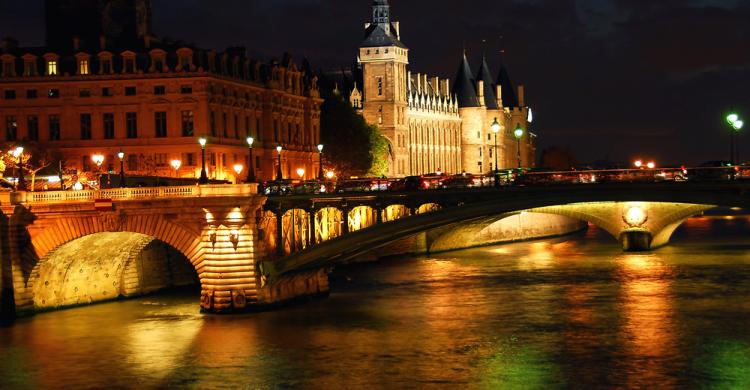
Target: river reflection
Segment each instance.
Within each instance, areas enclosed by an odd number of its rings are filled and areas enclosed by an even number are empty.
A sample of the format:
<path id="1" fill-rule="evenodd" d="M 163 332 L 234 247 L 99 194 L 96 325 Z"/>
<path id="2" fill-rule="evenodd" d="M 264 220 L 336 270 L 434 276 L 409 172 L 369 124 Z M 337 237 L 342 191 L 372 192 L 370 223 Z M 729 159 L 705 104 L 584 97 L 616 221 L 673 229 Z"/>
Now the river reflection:
<path id="1" fill-rule="evenodd" d="M 197 291 L 186 291 L 41 314 L 0 330 L 0 388 L 322 388 L 652 388 L 750 388 L 750 244 L 747 218 L 694 218 L 678 231 L 674 244 L 649 254 L 623 254 L 614 240 L 596 229 L 577 237 L 482 248 L 427 257 L 405 258 L 338 269 L 332 276 L 332 297 L 272 312 L 233 316 L 202 315 L 198 312 Z"/>

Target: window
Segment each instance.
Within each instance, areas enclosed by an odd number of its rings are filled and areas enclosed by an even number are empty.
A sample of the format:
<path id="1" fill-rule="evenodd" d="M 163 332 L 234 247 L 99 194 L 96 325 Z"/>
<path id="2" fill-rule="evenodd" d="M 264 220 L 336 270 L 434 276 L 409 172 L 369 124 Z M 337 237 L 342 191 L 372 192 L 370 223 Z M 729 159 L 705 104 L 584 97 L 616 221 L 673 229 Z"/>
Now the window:
<path id="1" fill-rule="evenodd" d="M 82 75 L 88 75 L 89 73 L 89 64 L 88 60 L 80 60 L 79 63 L 79 74 Z"/>
<path id="2" fill-rule="evenodd" d="M 16 120 L 15 116 L 6 116 L 6 141 L 13 141 L 17 140 L 17 136 L 18 124 Z"/>
<path id="3" fill-rule="evenodd" d="M 210 116 L 210 130 L 211 136 L 216 136 L 216 116 L 214 111 L 211 111 Z"/>
<path id="4" fill-rule="evenodd" d="M 378 96 L 382 96 L 383 94 L 383 81 L 382 77 L 377 77 L 377 84 Z"/>
<path id="5" fill-rule="evenodd" d="M 192 110 L 181 111 L 181 119 L 182 137 L 190 137 L 194 135 L 194 114 Z"/>
<path id="6" fill-rule="evenodd" d="M 288 142 L 292 142 L 292 124 L 289 123 L 288 126 L 287 132 L 287 136 L 286 141 Z"/>
<path id="7" fill-rule="evenodd" d="M 57 61 L 55 60 L 49 60 L 47 64 L 47 74 L 50 75 L 57 75 L 58 73 L 57 65 Z"/>
<path id="8" fill-rule="evenodd" d="M 250 136 L 251 132 L 250 125 L 250 118 L 251 117 L 247 116 L 245 118 L 245 135 L 246 137 Z"/>
<path id="9" fill-rule="evenodd" d="M 32 141 L 39 141 L 39 121 L 37 116 L 29 116 L 27 119 L 28 138 Z"/>
<path id="10" fill-rule="evenodd" d="M 126 138 L 138 138 L 137 129 L 137 113 L 133 112 L 127 112 L 126 115 Z"/>
<path id="11" fill-rule="evenodd" d="M 185 153 L 183 157 L 183 161 L 186 166 L 190 166 L 191 167 L 196 166 L 196 162 L 195 153 Z"/>
<path id="12" fill-rule="evenodd" d="M 255 156 L 255 163 L 256 169 L 260 169 L 261 164 L 260 161 L 260 156 Z"/>
<path id="13" fill-rule="evenodd" d="M 5 90 L 4 93 L 4 98 L 10 100 L 16 99 L 16 91 L 14 90 Z"/>
<path id="14" fill-rule="evenodd" d="M 256 122 L 255 133 L 258 141 L 262 139 L 261 124 L 261 120 L 260 118 L 256 118 Z"/>
<path id="15" fill-rule="evenodd" d="M 228 125 L 227 114 L 222 112 L 223 135 L 223 137 L 227 138 L 228 136 Z"/>
<path id="16" fill-rule="evenodd" d="M 180 93 L 183 94 L 192 94 L 192 86 L 190 85 L 182 85 L 180 88 Z"/>
<path id="17" fill-rule="evenodd" d="M 83 156 L 82 157 L 82 171 L 86 172 L 90 171 L 90 157 L 89 155 L 85 155 Z"/>
<path id="18" fill-rule="evenodd" d="M 91 97 L 91 93 L 90 89 L 80 89 L 79 92 L 79 97 L 86 98 Z"/>
<path id="19" fill-rule="evenodd" d="M 60 125 L 60 119 L 59 115 L 49 115 L 49 140 L 53 141 L 60 140 L 60 132 L 61 134 Z"/>
<path id="20" fill-rule="evenodd" d="M 48 97 L 51 98 L 58 98 L 60 97 L 60 93 L 59 89 L 49 89 L 48 92 Z"/>
<path id="21" fill-rule="evenodd" d="M 124 69 L 125 67 L 124 73 L 135 73 L 135 60 L 132 58 L 126 58 L 124 61 Z"/>
<path id="22" fill-rule="evenodd" d="M 137 155 L 133 154 L 129 154 L 127 160 L 128 170 L 131 171 L 138 171 L 138 159 Z"/>
<path id="23" fill-rule="evenodd" d="M 278 120 L 276 119 L 274 119 L 274 142 L 278 143 L 279 141 L 279 137 Z"/>
<path id="24" fill-rule="evenodd" d="M 168 163 L 167 161 L 169 156 L 165 153 L 156 153 L 154 156 L 154 161 L 156 166 L 159 167 L 166 167 Z"/>
<path id="25" fill-rule="evenodd" d="M 482 157 L 483 153 L 483 148 L 481 147 L 478 149 L 479 153 L 479 157 Z"/>
<path id="26" fill-rule="evenodd" d="M 113 96 L 112 91 L 113 90 L 109 87 L 105 87 L 103 88 L 102 89 L 102 96 L 105 97 L 111 97 Z"/>
<path id="27" fill-rule="evenodd" d="M 158 138 L 167 138 L 167 112 L 155 112 L 155 136 Z"/>
<path id="28" fill-rule="evenodd" d="M 154 89 L 154 94 L 157 95 L 165 95 L 166 93 L 166 87 L 164 86 L 155 86 Z"/>
<path id="29" fill-rule="evenodd" d="M 111 59 L 103 59 L 101 63 L 101 68 L 102 66 L 101 72 L 105 74 L 109 74 L 112 73 L 112 64 Z"/>
<path id="30" fill-rule="evenodd" d="M 234 116 L 234 133 L 235 139 L 239 139 L 239 123 L 238 116 L 236 113 Z"/>
<path id="31" fill-rule="evenodd" d="M 81 139 L 85 140 L 89 140 L 92 138 L 91 125 L 91 114 L 80 114 L 80 119 Z"/>
<path id="32" fill-rule="evenodd" d="M 130 87 L 125 87 L 125 95 L 128 96 L 135 96 L 136 94 L 136 87 L 132 86 L 128 86 Z"/>
<path id="33" fill-rule="evenodd" d="M 114 113 L 104 113 L 103 116 L 103 121 L 104 139 L 114 139 L 115 135 L 115 128 Z"/>
<path id="34" fill-rule="evenodd" d="M 3 65 L 3 76 L 6 77 L 13 77 L 15 72 L 14 73 L 14 69 L 13 62 L 4 62 Z"/>
<path id="35" fill-rule="evenodd" d="M 36 99 L 37 97 L 37 90 L 36 90 L 31 89 L 26 91 L 26 98 L 29 99 Z"/>

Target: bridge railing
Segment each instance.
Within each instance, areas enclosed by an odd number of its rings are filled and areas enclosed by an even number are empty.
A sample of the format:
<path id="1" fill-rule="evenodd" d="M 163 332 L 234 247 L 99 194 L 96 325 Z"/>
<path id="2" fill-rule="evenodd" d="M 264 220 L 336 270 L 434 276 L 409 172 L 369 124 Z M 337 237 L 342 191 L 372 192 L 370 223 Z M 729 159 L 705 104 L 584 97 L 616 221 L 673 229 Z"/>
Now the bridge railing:
<path id="1" fill-rule="evenodd" d="M 208 197 L 237 196 L 250 196 L 258 194 L 257 184 L 241 184 L 237 185 L 203 185 L 164 187 L 118 188 L 114 189 L 54 191 L 26 192 L 8 192 L 0 194 L 0 203 L 20 204 L 25 203 L 43 203 L 92 202 L 98 199 L 127 200 L 170 198 Z"/>

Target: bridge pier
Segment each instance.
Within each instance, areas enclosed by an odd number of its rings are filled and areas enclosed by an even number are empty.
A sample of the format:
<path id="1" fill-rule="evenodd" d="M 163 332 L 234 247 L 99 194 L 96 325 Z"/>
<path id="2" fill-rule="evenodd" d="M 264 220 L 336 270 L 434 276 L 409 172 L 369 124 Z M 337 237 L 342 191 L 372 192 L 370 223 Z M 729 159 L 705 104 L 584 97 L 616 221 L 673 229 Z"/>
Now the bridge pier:
<path id="1" fill-rule="evenodd" d="M 619 239 L 620 242 L 624 251 L 628 252 L 651 251 L 652 237 L 650 232 L 643 230 L 626 230 L 621 233 Z"/>

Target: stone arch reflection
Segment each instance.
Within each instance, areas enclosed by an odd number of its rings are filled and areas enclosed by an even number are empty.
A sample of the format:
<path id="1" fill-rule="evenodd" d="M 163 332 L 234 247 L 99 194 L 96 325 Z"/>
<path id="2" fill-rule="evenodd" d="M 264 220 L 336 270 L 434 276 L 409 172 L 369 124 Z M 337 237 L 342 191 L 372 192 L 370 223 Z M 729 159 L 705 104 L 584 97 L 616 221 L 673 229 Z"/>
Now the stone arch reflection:
<path id="1" fill-rule="evenodd" d="M 138 233 L 126 232 L 108 232 L 88 235 L 72 241 L 51 252 L 40 261 L 32 273 L 29 283 L 35 309 L 50 309 L 144 295 L 166 288 L 198 284 L 198 275 L 186 256 L 168 244 L 153 237 Z"/>

